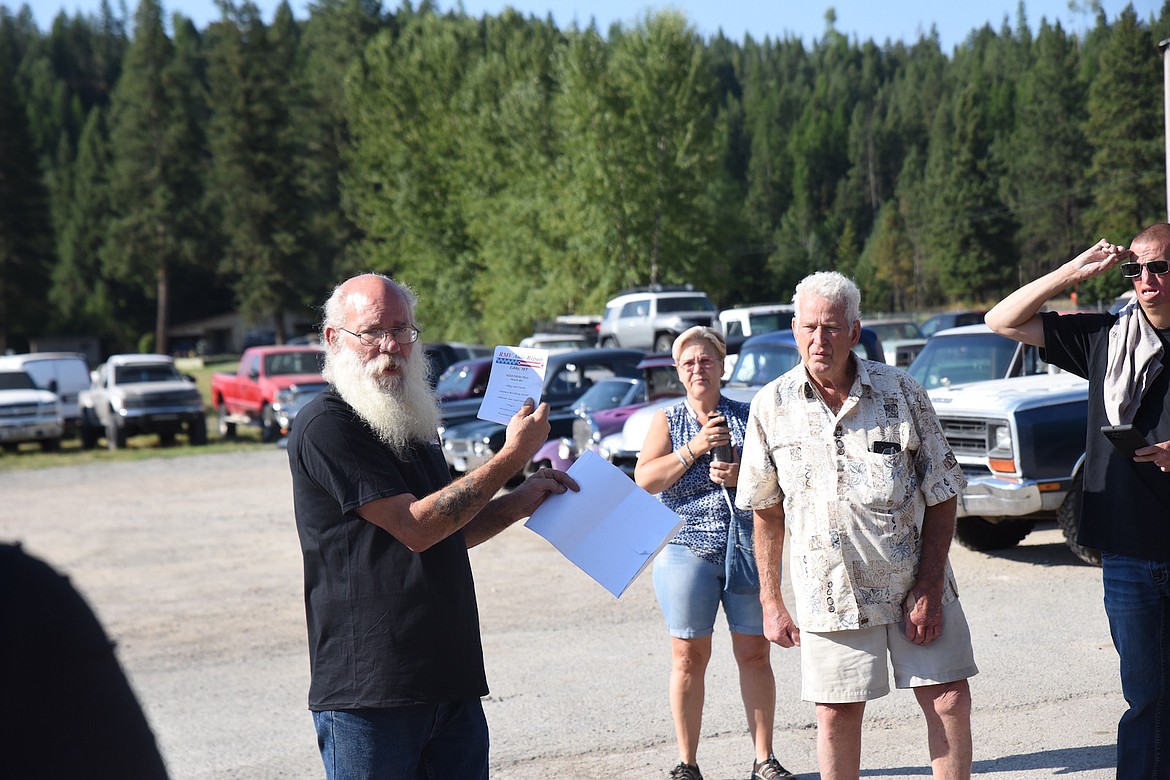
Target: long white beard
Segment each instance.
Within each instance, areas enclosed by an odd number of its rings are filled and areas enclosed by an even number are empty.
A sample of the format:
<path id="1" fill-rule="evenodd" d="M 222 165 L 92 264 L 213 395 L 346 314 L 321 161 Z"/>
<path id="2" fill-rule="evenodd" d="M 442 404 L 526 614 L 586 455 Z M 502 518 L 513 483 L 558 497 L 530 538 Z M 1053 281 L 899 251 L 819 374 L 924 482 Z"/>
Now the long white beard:
<path id="1" fill-rule="evenodd" d="M 324 377 L 371 428 L 382 442 L 402 458 L 415 443 L 429 443 L 437 440 L 437 428 L 441 419 L 436 398 L 427 380 L 427 358 L 422 351 L 405 361 L 400 355 L 381 353 L 364 364 L 354 351 L 343 349 L 327 349 L 323 373 Z M 396 366 L 401 370 L 399 375 L 386 376 L 381 372 Z"/>

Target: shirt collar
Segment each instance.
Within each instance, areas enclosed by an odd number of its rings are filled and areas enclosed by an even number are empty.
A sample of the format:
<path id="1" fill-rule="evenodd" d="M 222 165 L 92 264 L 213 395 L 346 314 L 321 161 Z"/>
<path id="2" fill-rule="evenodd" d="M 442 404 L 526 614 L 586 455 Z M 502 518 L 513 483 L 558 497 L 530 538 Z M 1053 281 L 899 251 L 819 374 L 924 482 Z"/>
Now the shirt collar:
<path id="1" fill-rule="evenodd" d="M 872 381 L 866 367 L 867 361 L 862 359 L 855 353 L 851 351 L 850 358 L 853 362 L 856 370 L 856 375 L 853 384 L 850 389 L 850 395 L 853 395 L 853 388 L 859 384 L 867 388 L 872 388 Z M 813 400 L 819 397 L 815 386 L 803 364 L 800 367 L 803 372 L 804 379 L 802 387 L 805 400 Z"/>

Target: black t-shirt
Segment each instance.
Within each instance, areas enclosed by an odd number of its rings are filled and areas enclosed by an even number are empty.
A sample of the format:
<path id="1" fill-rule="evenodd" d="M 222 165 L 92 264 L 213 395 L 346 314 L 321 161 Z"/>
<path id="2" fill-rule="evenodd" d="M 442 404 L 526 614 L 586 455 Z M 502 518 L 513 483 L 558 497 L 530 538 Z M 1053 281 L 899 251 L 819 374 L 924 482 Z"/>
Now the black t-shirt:
<path id="1" fill-rule="evenodd" d="M 1103 387 L 1107 364 L 1109 330 L 1118 317 L 1111 314 L 1087 314 L 1065 315 L 1044 313 L 1045 360 L 1089 380 L 1087 441 L 1081 526 L 1078 539 L 1080 544 L 1122 555 L 1161 562 L 1170 562 L 1170 477 L 1152 463 L 1136 463 L 1116 449 L 1099 430 L 1109 422 L 1105 412 Z M 1162 358 L 1166 364 L 1141 401 L 1132 425 L 1152 444 L 1170 440 L 1170 349 L 1166 349 Z M 1161 332 L 1164 348 L 1167 334 Z"/>
<path id="2" fill-rule="evenodd" d="M 299 413 L 288 447 L 297 527 L 303 554 L 311 678 L 308 706 L 312 711 L 375 708 L 476 698 L 487 694 L 475 591 L 463 533 L 457 532 L 421 553 L 413 553 L 390 533 L 359 517 L 354 510 L 374 500 L 409 493 L 421 498 L 448 484 L 449 472 L 437 444 L 419 445 L 408 458 L 400 459 L 384 446 L 361 418 L 331 389 L 316 398 Z"/>

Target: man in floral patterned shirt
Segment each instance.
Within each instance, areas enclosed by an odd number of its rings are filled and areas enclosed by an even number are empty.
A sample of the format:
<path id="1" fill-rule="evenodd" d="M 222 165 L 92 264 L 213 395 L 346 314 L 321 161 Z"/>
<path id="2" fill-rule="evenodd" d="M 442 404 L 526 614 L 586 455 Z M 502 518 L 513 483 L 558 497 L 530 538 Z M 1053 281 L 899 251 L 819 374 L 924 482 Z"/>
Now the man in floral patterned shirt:
<path id="1" fill-rule="evenodd" d="M 742 457 L 737 506 L 753 509 L 766 636 L 781 647 L 801 646 L 802 698 L 816 703 L 820 776 L 825 780 L 859 777 L 864 703 L 888 694 L 887 656 L 892 664 L 897 688 L 913 688 L 926 719 L 933 773 L 938 778 L 969 778 L 972 761 L 969 677 L 977 673 L 968 629 L 947 557 L 954 530 L 956 504 L 966 481 L 943 435 L 926 392 L 905 371 L 857 357 L 852 351 L 860 336 L 860 294 L 854 282 L 833 271 L 809 275 L 796 287 L 793 328 L 803 363 L 760 390 L 753 400 Z M 790 565 L 797 620 L 787 610 L 780 591 L 780 563 L 786 535 L 790 542 Z"/>

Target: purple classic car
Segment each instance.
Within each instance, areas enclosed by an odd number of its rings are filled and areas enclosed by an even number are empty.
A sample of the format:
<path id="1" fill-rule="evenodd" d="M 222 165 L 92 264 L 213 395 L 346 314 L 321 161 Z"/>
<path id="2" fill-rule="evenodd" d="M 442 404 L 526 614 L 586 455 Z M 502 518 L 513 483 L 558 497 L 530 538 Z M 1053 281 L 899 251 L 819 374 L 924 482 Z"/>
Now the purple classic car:
<path id="1" fill-rule="evenodd" d="M 440 401 L 457 400 L 484 396 L 494 358 L 488 356 L 462 360 L 451 364 L 438 378 L 436 386 L 436 394 Z"/>
<path id="2" fill-rule="evenodd" d="M 525 472 L 529 474 L 544 466 L 567 469 L 585 449 L 593 447 L 602 437 L 621 431 L 629 415 L 652 403 L 672 399 L 685 395 L 685 390 L 678 378 L 671 355 L 664 353 L 656 353 L 645 358 L 637 365 L 643 372 L 644 393 L 638 402 L 619 407 L 603 409 L 580 415 L 573 423 L 571 437 L 551 438 L 533 458 Z"/>

